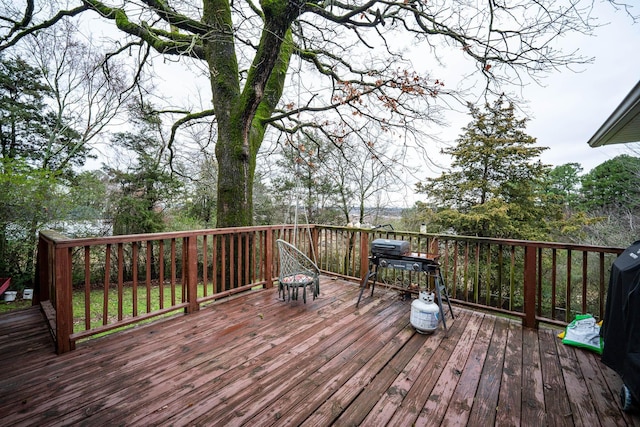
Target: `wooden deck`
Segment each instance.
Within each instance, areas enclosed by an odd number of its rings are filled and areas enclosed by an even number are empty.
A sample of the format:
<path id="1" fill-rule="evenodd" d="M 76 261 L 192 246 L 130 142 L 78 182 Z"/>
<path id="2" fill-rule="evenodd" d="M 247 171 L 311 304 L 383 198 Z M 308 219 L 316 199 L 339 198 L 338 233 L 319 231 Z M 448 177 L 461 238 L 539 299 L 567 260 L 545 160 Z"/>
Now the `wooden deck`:
<path id="1" fill-rule="evenodd" d="M 145 425 L 212 425 L 237 426 L 296 425 L 319 426 L 331 425 L 396 426 L 426 425 L 511 426 L 609 426 L 640 425 L 637 418 L 620 411 L 618 395 L 622 381 L 592 353 L 562 345 L 554 329 L 524 330 L 520 322 L 454 307 L 455 321 L 450 320 L 448 337 L 440 330 L 430 336 L 416 333 L 409 323 L 410 301 L 402 301 L 396 292 L 377 287 L 373 298 L 365 298 L 356 310 L 357 288 L 355 284 L 323 278 L 320 297 L 313 302 L 279 302 L 276 289 L 259 291 L 202 309 L 199 313 L 160 321 L 82 344 L 74 351 L 57 357 L 39 311 L 34 308 L 0 316 L 0 425 Z"/>

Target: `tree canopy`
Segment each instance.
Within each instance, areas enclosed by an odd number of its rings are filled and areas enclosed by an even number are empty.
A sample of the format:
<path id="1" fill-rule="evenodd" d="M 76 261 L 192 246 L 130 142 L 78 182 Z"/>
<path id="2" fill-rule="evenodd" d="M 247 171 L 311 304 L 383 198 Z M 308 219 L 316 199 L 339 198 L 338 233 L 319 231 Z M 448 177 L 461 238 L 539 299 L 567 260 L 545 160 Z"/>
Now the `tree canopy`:
<path id="1" fill-rule="evenodd" d="M 557 200 L 557 203 L 564 204 L 566 209 L 573 209 L 577 207 L 580 199 L 580 186 L 581 174 L 583 169 L 580 164 L 572 162 L 557 166 L 552 169 L 549 174 L 545 185 L 548 196 Z"/>
<path id="2" fill-rule="evenodd" d="M 452 229 L 459 234 L 498 237 L 537 239 L 546 237 L 550 220 L 557 220 L 559 216 L 557 211 L 547 204 L 542 191 L 542 184 L 551 167 L 543 164 L 538 158 L 547 147 L 535 146 L 536 140 L 525 133 L 526 119 L 516 119 L 514 105 L 500 97 L 492 104 L 486 104 L 484 111 L 471 106 L 472 121 L 464 128 L 464 133 L 457 139 L 457 145 L 442 151 L 452 157 L 452 170 L 417 185 L 417 191 L 427 195 L 436 208 L 436 221 L 445 229 Z"/>
<path id="3" fill-rule="evenodd" d="M 420 54 L 450 52 L 464 55 L 474 63 L 476 71 L 485 78 L 485 90 L 499 93 L 510 83 L 520 84 L 525 75 L 535 75 L 588 59 L 554 49 L 554 39 L 570 32 L 590 33 L 593 24 L 592 1 L 520 0 L 508 3 L 489 0 L 474 3 L 440 0 L 424 2 L 419 0 L 348 2 L 317 0 L 263 0 L 259 1 L 204 0 L 199 4 L 192 1 L 149 0 L 110 2 L 95 0 L 44 1 L 23 0 L 0 3 L 0 51 L 11 49 L 42 31 L 79 16 L 98 16 L 120 30 L 105 64 L 118 54 L 135 52 L 140 64 L 136 78 L 141 79 L 145 61 L 155 53 L 168 57 L 180 57 L 188 67 L 209 76 L 211 108 L 184 112 L 176 121 L 167 148 L 172 152 L 180 142 L 176 136 L 181 126 L 191 121 L 206 118 L 215 123 L 216 137 L 215 153 L 218 166 L 217 191 L 217 226 L 251 225 L 253 218 L 253 188 L 257 154 L 269 129 L 280 131 L 284 143 L 291 142 L 293 133 L 317 129 L 338 146 L 349 133 L 373 148 L 376 143 L 367 131 L 373 126 L 416 143 L 427 122 L 437 119 L 438 99 L 452 90 L 443 85 L 443 78 L 418 71 L 409 62 L 408 48 Z M 298 80 L 297 89 L 284 96 L 288 75 L 297 70 L 291 63 L 294 57 L 305 77 Z"/>
<path id="4" fill-rule="evenodd" d="M 582 204 L 585 209 L 600 209 L 606 211 L 616 210 L 620 208 L 631 211 L 636 211 L 640 205 L 640 191 L 638 184 L 640 177 L 640 158 L 624 154 L 604 162 L 593 169 L 582 178 L 582 191 L 584 196 Z"/>

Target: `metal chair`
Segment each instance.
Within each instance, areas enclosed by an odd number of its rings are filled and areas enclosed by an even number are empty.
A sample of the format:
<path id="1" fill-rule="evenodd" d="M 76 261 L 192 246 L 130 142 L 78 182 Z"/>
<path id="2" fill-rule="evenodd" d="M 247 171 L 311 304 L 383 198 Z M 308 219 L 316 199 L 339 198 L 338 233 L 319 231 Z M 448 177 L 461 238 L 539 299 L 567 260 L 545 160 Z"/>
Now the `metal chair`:
<path id="1" fill-rule="evenodd" d="M 294 246 L 283 240 L 279 239 L 276 241 L 278 246 L 280 264 L 279 279 L 279 297 L 281 294 L 284 301 L 286 291 L 287 300 L 297 300 L 299 288 L 303 288 L 303 300 L 306 304 L 306 288 L 311 287 L 314 300 L 319 294 L 319 282 L 320 270 L 308 257 Z"/>

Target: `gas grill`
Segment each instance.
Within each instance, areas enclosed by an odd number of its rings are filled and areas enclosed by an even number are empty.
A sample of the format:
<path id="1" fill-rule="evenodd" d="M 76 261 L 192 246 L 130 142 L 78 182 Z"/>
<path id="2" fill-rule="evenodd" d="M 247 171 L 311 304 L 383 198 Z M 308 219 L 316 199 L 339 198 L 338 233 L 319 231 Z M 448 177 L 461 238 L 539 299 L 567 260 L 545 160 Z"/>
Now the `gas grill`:
<path id="1" fill-rule="evenodd" d="M 445 284 L 440 269 L 440 265 L 438 261 L 438 256 L 429 256 L 426 254 L 411 252 L 409 242 L 400 240 L 380 239 L 375 239 L 371 245 L 371 254 L 369 257 L 369 267 L 368 271 L 362 279 L 361 283 L 361 287 L 356 307 L 358 307 L 365 288 L 371 279 L 373 279 L 371 292 L 371 296 L 373 296 L 379 268 L 389 268 L 411 272 L 422 273 L 435 278 L 435 291 L 440 309 L 440 314 L 445 331 L 447 331 L 444 313 L 442 306 L 442 300 L 444 299 L 448 305 L 449 311 L 453 320 L 454 317 Z M 387 285 L 385 286 L 405 291 L 410 291 L 397 286 Z"/>
<path id="2" fill-rule="evenodd" d="M 370 264 L 384 268 L 391 268 L 419 272 L 433 272 L 439 268 L 439 264 L 436 257 L 429 258 L 426 254 L 411 253 L 410 249 L 409 242 L 400 240 L 377 239 L 372 242 L 371 249 Z"/>

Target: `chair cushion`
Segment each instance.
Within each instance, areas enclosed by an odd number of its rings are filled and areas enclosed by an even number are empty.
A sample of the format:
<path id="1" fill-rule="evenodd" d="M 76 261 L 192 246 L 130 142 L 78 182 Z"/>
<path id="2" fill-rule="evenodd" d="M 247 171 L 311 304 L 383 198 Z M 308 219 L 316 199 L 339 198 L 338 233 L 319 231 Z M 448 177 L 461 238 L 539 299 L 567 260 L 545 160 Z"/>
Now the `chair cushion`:
<path id="1" fill-rule="evenodd" d="M 314 277 L 303 273 L 299 273 L 291 276 L 288 276 L 281 278 L 282 283 L 291 284 L 297 283 L 302 284 L 310 283 L 314 281 Z"/>

